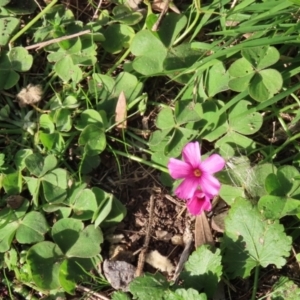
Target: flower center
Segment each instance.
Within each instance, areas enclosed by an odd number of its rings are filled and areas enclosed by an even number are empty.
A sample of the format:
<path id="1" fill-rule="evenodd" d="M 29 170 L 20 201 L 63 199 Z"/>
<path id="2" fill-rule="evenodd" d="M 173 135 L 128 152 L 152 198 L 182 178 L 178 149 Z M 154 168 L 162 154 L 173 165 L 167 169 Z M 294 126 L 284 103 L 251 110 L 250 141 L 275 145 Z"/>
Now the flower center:
<path id="1" fill-rule="evenodd" d="M 196 177 L 200 177 L 202 173 L 201 172 L 199 169 L 195 169 L 194 172 L 193 172 Z"/>

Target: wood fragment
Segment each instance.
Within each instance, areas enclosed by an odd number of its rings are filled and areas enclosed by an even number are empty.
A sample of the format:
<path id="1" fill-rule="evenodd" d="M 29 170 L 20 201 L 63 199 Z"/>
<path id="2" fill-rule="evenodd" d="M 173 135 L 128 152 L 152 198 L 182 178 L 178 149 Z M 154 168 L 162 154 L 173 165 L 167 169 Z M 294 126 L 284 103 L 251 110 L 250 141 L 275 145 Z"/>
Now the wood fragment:
<path id="1" fill-rule="evenodd" d="M 82 35 L 86 34 L 91 33 L 91 30 L 86 30 L 81 32 L 69 35 L 64 36 L 50 40 L 25 47 L 25 49 L 29 50 L 34 49 L 38 50 L 51 44 L 60 42 L 66 40 L 81 36 Z"/>
<path id="2" fill-rule="evenodd" d="M 127 120 L 126 122 L 127 116 L 127 110 L 126 97 L 124 92 L 122 91 L 119 96 L 118 99 L 115 111 L 115 116 L 116 128 L 120 130 L 128 128 L 127 127 Z"/>
<path id="3" fill-rule="evenodd" d="M 195 246 L 196 248 L 199 247 L 204 244 L 214 245 L 214 242 L 210 226 L 207 219 L 205 212 L 202 212 L 201 214 L 196 217 L 195 228 Z"/>
<path id="4" fill-rule="evenodd" d="M 98 298 L 96 299 L 107 300 L 111 300 L 105 296 L 104 295 L 99 293 L 100 292 L 95 292 L 88 288 L 80 285 L 79 285 L 75 288 L 78 288 L 76 289 L 82 292 L 88 293 L 89 296 L 92 296 Z"/>
<path id="5" fill-rule="evenodd" d="M 185 247 L 180 257 L 180 259 L 174 273 L 172 280 L 175 282 L 180 274 L 183 268 L 185 263 L 188 259 L 190 253 L 190 249 L 192 244 L 193 238 L 193 236 L 191 232 L 189 227 L 186 227 L 184 234 L 184 241 Z"/>
<path id="6" fill-rule="evenodd" d="M 148 226 L 147 226 L 145 239 L 143 247 L 139 255 L 139 257 L 136 271 L 135 276 L 136 277 L 140 276 L 142 274 L 145 262 L 146 256 L 147 251 L 149 246 L 150 240 L 152 223 L 154 210 L 154 205 L 155 199 L 154 195 L 152 195 L 150 196 L 149 213 Z"/>
<path id="7" fill-rule="evenodd" d="M 167 13 L 169 5 L 170 0 L 165 0 L 164 3 L 164 5 L 160 14 L 157 20 L 154 25 L 153 25 L 151 30 L 154 31 L 158 31 L 160 24 L 165 14 Z"/>

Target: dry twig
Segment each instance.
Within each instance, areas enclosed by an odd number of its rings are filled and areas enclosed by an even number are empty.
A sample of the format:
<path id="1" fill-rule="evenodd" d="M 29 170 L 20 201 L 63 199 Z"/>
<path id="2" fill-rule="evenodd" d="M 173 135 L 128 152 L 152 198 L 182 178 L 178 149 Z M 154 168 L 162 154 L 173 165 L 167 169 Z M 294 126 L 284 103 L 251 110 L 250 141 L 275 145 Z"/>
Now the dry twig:
<path id="1" fill-rule="evenodd" d="M 50 40 L 43 42 L 32 45 L 25 47 L 25 49 L 29 50 L 34 49 L 38 50 L 51 44 L 60 42 L 66 40 L 70 39 L 86 34 L 91 33 L 91 30 L 85 30 L 83 31 L 78 33 L 65 36 L 64 36 Z"/>
<path id="2" fill-rule="evenodd" d="M 95 292 L 88 288 L 80 285 L 78 285 L 77 287 L 77 291 L 78 290 L 82 292 L 88 293 L 89 296 L 92 296 L 102 300 L 111 300 L 105 296 L 104 295 L 97 292 Z"/>
<path id="3" fill-rule="evenodd" d="M 154 195 L 151 195 L 150 197 L 150 201 L 149 216 L 148 225 L 146 230 L 146 234 L 145 238 L 144 245 L 139 255 L 139 257 L 136 271 L 135 276 L 136 277 L 140 276 L 142 274 L 146 255 L 150 241 L 151 230 L 153 217 L 154 208 L 154 204 L 155 200 Z"/>

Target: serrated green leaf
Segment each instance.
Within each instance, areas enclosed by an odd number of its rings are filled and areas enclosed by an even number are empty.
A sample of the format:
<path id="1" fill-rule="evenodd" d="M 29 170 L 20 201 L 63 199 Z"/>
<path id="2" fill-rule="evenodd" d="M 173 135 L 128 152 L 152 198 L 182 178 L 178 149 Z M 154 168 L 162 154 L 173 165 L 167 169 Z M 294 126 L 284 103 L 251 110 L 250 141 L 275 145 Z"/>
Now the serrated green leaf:
<path id="1" fill-rule="evenodd" d="M 244 278 L 250 275 L 252 269 L 258 266 L 266 267 L 273 263 L 278 269 L 286 263 L 286 259 L 289 255 L 291 248 L 291 238 L 286 235 L 284 231 L 284 227 L 277 221 L 269 222 L 264 217 L 258 210 L 257 207 L 252 205 L 250 201 L 239 197 L 233 204 L 225 221 L 225 232 L 221 246 L 223 253 L 223 262 L 230 277 L 234 278 L 239 276 Z"/>
<path id="2" fill-rule="evenodd" d="M 279 279 L 275 284 L 272 289 L 273 291 L 270 295 L 270 299 L 273 300 L 294 300 L 300 297 L 300 289 L 297 284 L 288 278 L 283 276 L 279 278 Z"/>
<path id="3" fill-rule="evenodd" d="M 174 292 L 171 292 L 164 297 L 165 300 L 207 300 L 207 296 L 203 293 L 199 294 L 200 293 L 196 290 L 191 288 L 187 289 L 178 289 Z"/>
<path id="4" fill-rule="evenodd" d="M 158 273 L 154 275 L 146 274 L 143 275 L 143 276 L 135 278 L 129 285 L 130 291 L 134 296 L 136 299 L 143 300 L 158 300 L 163 299 L 165 293 L 168 289 L 169 288 L 169 284 L 164 276 Z"/>
<path id="5" fill-rule="evenodd" d="M 212 297 L 215 291 L 222 274 L 222 270 L 220 250 L 218 249 L 213 253 L 206 244 L 201 246 L 202 247 L 197 248 L 195 252 L 193 252 L 188 261 L 185 265 L 185 270 L 188 272 L 183 272 L 180 276 L 184 281 L 184 286 L 192 288 L 193 287 L 198 289 L 196 290 L 204 289 L 205 293 L 210 297 Z M 198 283 L 195 286 L 194 283 Z"/>

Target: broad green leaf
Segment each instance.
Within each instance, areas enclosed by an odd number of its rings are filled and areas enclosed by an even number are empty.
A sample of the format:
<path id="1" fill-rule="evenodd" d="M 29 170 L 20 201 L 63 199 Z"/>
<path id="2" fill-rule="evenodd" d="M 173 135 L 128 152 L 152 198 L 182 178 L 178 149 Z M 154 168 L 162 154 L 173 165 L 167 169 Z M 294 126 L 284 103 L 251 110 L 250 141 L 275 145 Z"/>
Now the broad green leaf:
<path id="1" fill-rule="evenodd" d="M 110 299 L 115 300 L 129 300 L 131 299 L 127 293 L 119 291 L 115 292 L 111 295 L 112 298 Z"/>
<path id="2" fill-rule="evenodd" d="M 72 198 L 71 205 L 73 212 L 73 213 L 72 217 L 78 219 L 82 220 L 86 220 L 91 219 L 93 215 L 97 208 L 97 203 L 96 198 L 92 190 L 88 189 L 82 189 L 84 190 L 80 190 L 77 192 L 73 193 Z"/>
<path id="3" fill-rule="evenodd" d="M 166 15 L 164 21 L 166 22 L 161 22 L 160 26 L 158 31 L 154 32 L 153 32 L 163 44 L 166 48 L 170 48 L 175 40 L 178 36 L 181 31 L 182 30 L 183 30 L 186 25 L 187 21 L 187 17 L 182 14 L 170 13 Z"/>
<path id="4" fill-rule="evenodd" d="M 182 80 L 178 80 L 178 72 L 174 72 L 170 73 L 170 71 L 175 71 L 183 69 L 187 69 L 193 65 L 199 58 L 203 53 L 203 51 L 196 50 L 191 48 L 191 44 L 189 43 L 184 43 L 172 48 L 168 48 L 168 52 L 166 57 L 163 63 L 163 66 L 166 71 L 168 71 L 168 76 L 179 82 Z"/>
<path id="5" fill-rule="evenodd" d="M 221 92 L 224 91 L 228 90 L 228 86 L 229 80 L 230 79 L 229 74 L 226 70 L 222 62 L 221 61 L 217 61 L 209 70 L 208 76 L 207 87 L 207 92 L 209 97 L 212 97 Z"/>
<path id="6" fill-rule="evenodd" d="M 180 276 L 184 281 L 184 288 L 190 287 L 190 288 L 194 287 L 198 290 L 204 289 L 206 295 L 212 297 L 216 289 L 217 285 L 220 280 L 222 274 L 222 270 L 220 250 L 218 248 L 214 253 L 209 249 L 207 245 L 203 245 L 195 250 L 189 258 L 185 266 L 186 273 L 184 271 Z M 196 283 L 196 285 L 193 284 Z"/>
<path id="7" fill-rule="evenodd" d="M 244 100 L 240 100 L 231 111 L 229 114 L 229 125 L 231 129 L 235 131 L 245 135 L 249 135 L 253 134 L 258 131 L 261 127 L 263 122 L 263 118 L 261 114 L 257 112 L 250 113 L 243 116 L 243 118 L 240 118 L 239 115 L 249 110 L 248 106 L 252 103 L 251 102 Z"/>
<path id="8" fill-rule="evenodd" d="M 34 283 L 39 287 L 45 290 L 51 290 L 56 289 L 60 287 L 59 278 L 59 273 L 60 263 L 63 258 L 63 254 L 57 245 L 51 242 L 47 241 L 43 241 L 32 246 L 28 251 L 26 259 L 30 267 L 30 269 Z"/>
<path id="9" fill-rule="evenodd" d="M 260 70 L 268 67 L 274 64 L 279 60 L 280 56 L 279 52 L 278 51 L 275 47 L 265 46 L 263 47 L 254 47 L 246 49 L 243 49 L 241 52 L 244 58 L 253 66 L 257 69 Z"/>
<path id="10" fill-rule="evenodd" d="M 80 118 L 75 126 L 77 130 L 84 130 L 88 125 L 93 124 L 98 125 L 96 126 L 102 127 L 103 125 L 103 120 L 101 114 L 97 111 L 93 109 L 86 109 L 80 114 Z"/>
<path id="11" fill-rule="evenodd" d="M 265 187 L 267 192 L 271 195 L 291 197 L 295 198 L 299 198 L 300 188 L 299 172 L 295 167 L 286 165 L 281 167 L 277 169 L 277 173 L 272 173 L 267 176 L 265 182 Z"/>
<path id="12" fill-rule="evenodd" d="M 17 229 L 16 236 L 17 241 L 22 244 L 27 244 L 40 242 L 44 240 L 44 236 L 47 231 L 48 231 L 49 227 L 45 218 L 40 212 L 32 211 L 30 212 L 29 212 L 19 224 L 19 228 Z"/>
<path id="13" fill-rule="evenodd" d="M 165 130 L 163 129 L 173 128 L 175 125 L 173 113 L 173 111 L 171 108 L 167 107 L 165 108 L 163 108 L 158 114 L 156 118 L 156 126 L 159 128 Z"/>
<path id="14" fill-rule="evenodd" d="M 96 264 L 100 263 L 99 260 L 95 259 L 94 260 L 90 259 L 79 258 L 69 258 L 64 260 L 61 264 L 59 272 L 59 281 L 62 287 L 66 292 L 70 294 L 74 294 L 77 283 L 88 280 L 90 278 L 88 272 L 93 269 Z"/>
<path id="15" fill-rule="evenodd" d="M 40 179 L 32 177 L 24 176 L 23 177 L 23 178 L 26 182 L 28 189 L 32 197 L 33 202 L 35 206 L 38 206 L 39 193 L 40 183 Z"/>
<path id="16" fill-rule="evenodd" d="M 4 189 L 6 193 L 11 195 L 13 194 L 17 194 L 21 193 L 22 189 L 22 176 L 21 172 L 17 171 L 10 173 L 4 175 L 2 180 L 2 184 Z"/>
<path id="17" fill-rule="evenodd" d="M 176 123 L 181 125 L 190 122 L 194 122 L 199 121 L 202 119 L 203 115 L 202 107 L 200 103 L 195 103 L 191 101 L 180 100 L 182 101 L 176 101 L 175 111 L 175 115 Z"/>
<path id="18" fill-rule="evenodd" d="M 96 96 L 98 100 L 99 99 L 107 99 L 110 94 L 112 93 L 114 88 L 115 82 L 113 78 L 107 75 L 106 75 L 95 73 L 92 74 L 92 79 L 88 81 L 89 93 Z"/>
<path id="19" fill-rule="evenodd" d="M 68 218 L 64 218 L 66 219 L 61 219 L 54 224 L 52 228 L 52 236 L 54 241 L 56 242 L 67 257 L 73 257 L 90 258 L 100 253 L 100 245 L 103 241 L 102 233 L 99 228 L 96 228 L 92 225 L 90 225 L 85 228 L 83 223 L 79 220 Z"/>
<path id="20" fill-rule="evenodd" d="M 94 187 L 93 186 L 92 191 L 93 192 L 98 204 L 98 208 L 94 211 L 93 220 L 91 220 L 95 222 L 95 227 L 98 227 L 105 219 L 109 214 L 111 212 L 113 200 L 113 196 L 106 193 L 102 190 L 100 188 Z"/>
<path id="21" fill-rule="evenodd" d="M 0 20 L 0 46 L 4 46 L 7 45 L 10 38 L 12 34 L 18 27 L 20 22 L 19 19 L 18 19 L 14 17 L 1 17 Z"/>
<path id="22" fill-rule="evenodd" d="M 59 132 L 55 132 L 51 134 L 45 133 L 41 131 L 40 130 L 39 135 L 40 141 L 47 150 L 53 150 L 59 152 L 60 152 L 64 151 L 65 147 L 65 143 L 64 140 L 62 136 Z"/>
<path id="23" fill-rule="evenodd" d="M 102 32 L 104 34 L 105 38 L 105 39 L 102 43 L 103 48 L 108 52 L 111 53 L 115 54 L 120 52 L 124 48 L 128 48 L 135 34 L 134 30 L 129 26 L 124 24 L 113 24 L 109 26 Z"/>
<path id="24" fill-rule="evenodd" d="M 10 215 L 7 215 L 9 219 L 7 221 L 8 223 L 4 226 L 2 227 L 1 225 L 0 230 L 0 253 L 6 252 L 10 248 L 11 244 L 12 241 L 15 235 L 15 233 L 18 227 L 18 223 L 16 218 L 14 214 L 11 211 Z M 0 214 L 3 216 L 3 213 Z"/>
<path id="25" fill-rule="evenodd" d="M 69 109 L 63 109 L 63 108 L 55 111 L 55 113 L 53 117 L 55 124 L 56 122 L 56 127 L 58 131 L 61 131 L 66 132 L 70 131 L 72 127 L 71 112 Z"/>
<path id="26" fill-rule="evenodd" d="M 164 300 L 207 300 L 207 296 L 203 293 L 199 294 L 200 293 L 196 290 L 192 288 L 186 289 L 180 288 L 182 289 L 176 289 L 175 292 L 171 292 L 164 297 Z"/>
<path id="27" fill-rule="evenodd" d="M 134 298 L 141 300 L 156 300 L 163 299 L 165 293 L 168 289 L 169 288 L 169 284 L 164 276 L 158 273 L 154 275 L 150 274 L 152 275 L 146 273 L 143 276 L 135 278 L 129 285 L 130 291 L 133 294 Z"/>
<path id="28" fill-rule="evenodd" d="M 249 153 L 256 148 L 256 146 L 255 142 L 251 139 L 236 132 L 232 131 L 230 131 L 216 142 L 215 145 L 216 148 L 219 149 L 219 154 L 226 159 L 227 159 L 231 158 L 235 156 L 239 156 L 242 153 Z"/>
<path id="29" fill-rule="evenodd" d="M 84 147 L 84 151 L 86 155 L 93 156 L 102 152 L 106 147 L 106 137 L 103 128 L 102 128 L 97 125 L 91 124 L 85 127 L 85 128 L 81 133 L 78 140 L 79 144 L 79 145 Z"/>
<path id="30" fill-rule="evenodd" d="M 140 12 L 131 10 L 130 8 L 124 5 L 118 5 L 114 7 L 112 12 L 114 16 L 113 18 L 114 20 L 127 25 L 134 25 L 138 23 L 138 22 L 142 20 L 143 16 Z"/>
<path id="31" fill-rule="evenodd" d="M 102 228 L 106 227 L 110 228 L 117 225 L 118 224 L 125 218 L 127 212 L 126 208 L 118 199 L 114 198 L 113 197 L 112 207 L 110 212 L 103 222 L 101 226 Z"/>
<path id="32" fill-rule="evenodd" d="M 39 123 L 41 128 L 46 129 L 47 132 L 50 133 L 54 133 L 55 129 L 55 127 L 52 120 L 48 114 L 41 114 L 40 117 Z"/>
<path id="33" fill-rule="evenodd" d="M 0 0 L 0 7 L 3 6 L 7 5 L 11 0 Z"/>
<path id="34" fill-rule="evenodd" d="M 250 75 L 254 76 L 254 70 L 252 64 L 244 58 L 241 58 L 232 63 L 228 71 L 230 76 L 236 78 L 242 78 L 244 77 L 249 78 Z"/>
<path id="35" fill-rule="evenodd" d="M 99 165 L 101 161 L 99 155 L 94 155 L 96 156 L 85 156 L 81 161 L 81 173 L 83 174 L 87 174 L 98 168 Z"/>
<path id="36" fill-rule="evenodd" d="M 132 65 L 135 70 L 140 73 L 144 75 L 151 75 L 159 73 L 163 71 L 163 62 L 167 54 L 167 50 L 161 41 L 153 35 L 150 31 L 146 30 L 140 30 L 135 36 L 132 41 L 131 46 L 131 53 L 137 57 L 134 60 Z"/>
<path id="37" fill-rule="evenodd" d="M 6 9 L 12 13 L 16 14 L 17 15 L 22 15 L 29 14 L 33 13 L 37 6 L 36 2 L 33 0 L 27 0 L 25 1 L 19 2 L 21 1 L 10 1 L 10 3 L 4 7 Z"/>
<path id="38" fill-rule="evenodd" d="M 50 203 L 55 202 L 63 202 L 67 195 L 67 174 L 66 170 L 58 168 L 49 172 L 44 176 L 42 178 L 42 183 L 44 194 L 46 201 Z"/>
<path id="39" fill-rule="evenodd" d="M 223 184 L 222 183 L 221 188 L 219 194 L 222 199 L 229 205 L 232 205 L 237 197 L 243 197 L 245 196 L 245 192 L 243 188 L 241 187 Z"/>
<path id="40" fill-rule="evenodd" d="M 190 141 L 194 138 L 195 138 L 198 132 L 197 130 L 188 129 L 183 127 L 177 127 L 174 131 L 172 138 L 165 149 L 165 154 L 170 157 L 175 157 L 179 156 L 184 146 Z"/>
<path id="41" fill-rule="evenodd" d="M 252 177 L 253 175 L 253 183 L 251 191 L 251 195 L 253 198 L 258 200 L 261 197 L 267 194 L 267 192 L 265 188 L 265 182 L 267 177 L 275 172 L 276 172 L 276 167 L 272 164 L 268 163 L 264 163 L 266 164 L 258 164 L 256 165 L 252 168 L 253 172 Z"/>
<path id="42" fill-rule="evenodd" d="M 149 145 L 151 149 L 151 150 L 156 151 L 160 150 L 165 147 L 169 140 L 168 136 L 169 134 L 172 130 L 172 128 L 167 128 L 169 129 L 161 130 L 157 130 L 152 133 L 149 140 Z"/>
<path id="43" fill-rule="evenodd" d="M 57 163 L 57 159 L 54 155 L 50 155 L 44 158 L 39 154 L 32 154 L 28 156 L 27 156 L 25 160 L 26 167 L 27 167 L 31 174 L 35 175 L 36 177 L 40 177 L 56 167 Z"/>
<path id="44" fill-rule="evenodd" d="M 74 64 L 72 58 L 69 56 L 67 56 L 57 62 L 54 67 L 54 70 L 57 74 L 63 81 L 67 82 L 71 79 L 76 83 L 80 81 L 82 78 L 82 72 L 80 68 L 76 65 Z"/>
<path id="45" fill-rule="evenodd" d="M 284 231 L 284 227 L 277 221 L 269 222 L 264 217 L 258 210 L 257 207 L 252 205 L 250 201 L 239 197 L 233 204 L 225 221 L 225 232 L 221 246 L 223 253 L 223 263 L 231 279 L 239 276 L 244 278 L 249 276 L 252 269 L 258 266 L 266 267 L 273 263 L 278 269 L 286 263 L 286 259 L 289 255 L 291 248 L 291 238 L 286 235 Z"/>
<path id="46" fill-rule="evenodd" d="M 261 197 L 258 203 L 258 208 L 265 216 L 267 218 L 276 220 L 288 215 L 296 215 L 300 213 L 300 200 L 279 196 L 266 195 L 262 197 Z"/>
<path id="47" fill-rule="evenodd" d="M 28 52 L 25 48 L 21 47 L 13 47 L 10 51 L 6 52 L 2 52 L 0 56 L 0 75 L 1 79 L 0 84 L 0 89 L 8 89 L 14 86 L 18 81 L 20 77 L 17 72 L 23 72 L 27 71 L 31 68 L 33 60 L 32 56 Z"/>
<path id="48" fill-rule="evenodd" d="M 255 75 L 252 79 L 249 88 L 249 93 L 252 98 L 260 102 L 263 101 L 267 100 L 272 97 L 275 93 L 279 92 L 282 87 L 283 81 L 281 74 L 276 70 L 274 69 L 265 69 L 256 74 Z"/>

